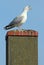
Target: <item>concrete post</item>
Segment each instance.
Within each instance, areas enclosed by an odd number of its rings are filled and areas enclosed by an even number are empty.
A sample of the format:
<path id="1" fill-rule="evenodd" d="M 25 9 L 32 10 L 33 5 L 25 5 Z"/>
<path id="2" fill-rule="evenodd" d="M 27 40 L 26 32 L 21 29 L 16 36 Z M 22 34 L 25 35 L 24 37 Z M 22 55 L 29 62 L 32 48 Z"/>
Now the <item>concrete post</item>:
<path id="1" fill-rule="evenodd" d="M 33 30 L 25 30 L 21 31 L 15 30 L 17 31 L 8 31 L 6 37 L 6 65 L 38 65 L 38 32 Z"/>

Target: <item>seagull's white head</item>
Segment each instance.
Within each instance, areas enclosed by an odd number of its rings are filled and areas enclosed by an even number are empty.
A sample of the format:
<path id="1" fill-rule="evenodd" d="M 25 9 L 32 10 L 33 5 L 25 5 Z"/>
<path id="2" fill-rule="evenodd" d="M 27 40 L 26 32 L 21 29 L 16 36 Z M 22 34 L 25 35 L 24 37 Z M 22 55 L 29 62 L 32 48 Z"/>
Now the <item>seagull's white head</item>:
<path id="1" fill-rule="evenodd" d="M 23 9 L 27 11 L 31 10 L 31 6 L 27 6 Z"/>

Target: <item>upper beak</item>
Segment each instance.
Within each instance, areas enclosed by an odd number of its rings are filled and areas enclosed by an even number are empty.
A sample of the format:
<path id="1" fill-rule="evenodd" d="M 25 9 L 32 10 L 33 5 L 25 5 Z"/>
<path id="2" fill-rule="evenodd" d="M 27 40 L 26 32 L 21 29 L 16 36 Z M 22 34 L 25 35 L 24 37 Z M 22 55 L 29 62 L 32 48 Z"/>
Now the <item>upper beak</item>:
<path id="1" fill-rule="evenodd" d="M 32 10 L 32 8 L 33 7 L 29 6 L 29 10 Z"/>

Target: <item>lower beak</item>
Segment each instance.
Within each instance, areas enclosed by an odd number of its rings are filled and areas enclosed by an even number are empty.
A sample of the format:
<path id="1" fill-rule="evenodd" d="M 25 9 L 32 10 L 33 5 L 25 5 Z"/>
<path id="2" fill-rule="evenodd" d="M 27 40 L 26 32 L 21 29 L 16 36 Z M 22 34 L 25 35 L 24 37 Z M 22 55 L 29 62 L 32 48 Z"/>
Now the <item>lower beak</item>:
<path id="1" fill-rule="evenodd" d="M 32 10 L 32 7 L 29 6 L 29 10 Z"/>

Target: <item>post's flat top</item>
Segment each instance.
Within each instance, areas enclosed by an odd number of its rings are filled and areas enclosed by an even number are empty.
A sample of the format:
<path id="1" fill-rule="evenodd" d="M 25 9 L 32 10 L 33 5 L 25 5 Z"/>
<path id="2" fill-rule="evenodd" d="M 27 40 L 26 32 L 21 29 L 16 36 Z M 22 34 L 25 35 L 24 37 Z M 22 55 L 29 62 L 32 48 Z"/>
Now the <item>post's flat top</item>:
<path id="1" fill-rule="evenodd" d="M 31 37 L 36 36 L 37 37 L 38 36 L 38 32 L 34 30 L 12 30 L 7 32 L 7 36 L 33 36 Z"/>

